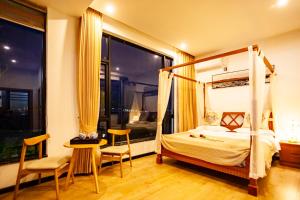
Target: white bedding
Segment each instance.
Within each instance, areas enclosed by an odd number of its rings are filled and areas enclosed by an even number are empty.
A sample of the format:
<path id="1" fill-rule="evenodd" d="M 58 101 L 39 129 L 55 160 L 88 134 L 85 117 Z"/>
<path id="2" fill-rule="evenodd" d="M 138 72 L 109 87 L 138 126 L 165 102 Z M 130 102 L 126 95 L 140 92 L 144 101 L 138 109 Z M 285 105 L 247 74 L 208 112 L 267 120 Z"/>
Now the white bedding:
<path id="1" fill-rule="evenodd" d="M 212 163 L 227 166 L 242 166 L 245 159 L 249 154 L 250 150 L 250 129 L 248 132 L 244 129 L 243 131 L 234 133 L 230 132 L 226 132 L 226 130 L 218 127 L 214 128 L 209 128 L 199 127 L 196 129 L 194 129 L 187 132 L 171 134 L 169 135 L 163 135 L 162 139 L 162 143 L 163 147 L 173 152 L 181 154 L 187 156 L 196 158 Z M 266 169 L 270 168 L 273 154 L 278 151 L 278 146 L 276 141 L 273 136 L 273 131 L 260 131 L 259 138 L 262 148 L 260 153 L 264 155 L 265 162 L 259 164 Z"/>

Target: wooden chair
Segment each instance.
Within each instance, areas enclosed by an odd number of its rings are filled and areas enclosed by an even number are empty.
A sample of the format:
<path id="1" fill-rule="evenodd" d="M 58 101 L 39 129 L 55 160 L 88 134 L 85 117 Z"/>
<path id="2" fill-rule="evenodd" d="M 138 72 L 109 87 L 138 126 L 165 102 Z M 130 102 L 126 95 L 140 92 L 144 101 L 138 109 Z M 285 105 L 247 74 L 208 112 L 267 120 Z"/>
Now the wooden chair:
<path id="1" fill-rule="evenodd" d="M 99 150 L 101 151 L 99 169 L 99 176 L 100 174 L 101 167 L 102 163 L 102 160 L 108 160 L 113 162 L 114 161 L 119 161 L 120 163 L 120 169 L 121 177 L 123 177 L 122 164 L 122 160 L 124 155 L 129 155 L 130 163 L 131 168 L 132 166 L 132 162 L 130 146 L 129 134 L 131 131 L 131 129 L 120 130 L 112 129 L 108 129 L 108 133 L 112 134 L 112 146 Z M 126 135 L 127 145 L 128 146 L 115 146 L 115 135 L 120 135 L 118 136 L 125 135 Z"/>
<path id="2" fill-rule="evenodd" d="M 42 158 L 42 142 L 48 139 L 49 135 L 48 134 L 44 134 L 44 135 L 26 139 L 24 139 L 21 154 L 18 173 L 16 183 L 14 197 L 16 200 L 19 189 L 20 181 L 21 179 L 29 174 L 34 173 L 38 173 L 39 177 L 39 183 L 41 183 L 41 173 L 45 173 L 54 172 L 55 181 L 56 187 L 56 196 L 58 200 L 59 198 L 59 185 L 58 180 L 59 176 L 63 174 L 64 172 L 68 171 L 70 158 L 68 157 L 50 157 Z M 27 148 L 28 146 L 32 146 L 34 145 L 38 145 L 39 159 L 24 162 Z M 74 178 L 72 174 L 72 181 L 74 181 Z"/>

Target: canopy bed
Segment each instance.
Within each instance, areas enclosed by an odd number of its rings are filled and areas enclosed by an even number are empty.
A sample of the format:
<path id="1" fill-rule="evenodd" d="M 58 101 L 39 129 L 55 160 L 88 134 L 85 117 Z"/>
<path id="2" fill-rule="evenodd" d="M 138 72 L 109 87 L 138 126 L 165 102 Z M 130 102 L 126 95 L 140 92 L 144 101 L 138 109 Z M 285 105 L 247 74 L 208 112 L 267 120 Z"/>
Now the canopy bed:
<path id="1" fill-rule="evenodd" d="M 162 157 L 164 156 L 229 174 L 249 180 L 248 193 L 256 196 L 258 190 L 257 179 L 266 176 L 266 168 L 271 167 L 272 156 L 277 150 L 277 146 L 275 142 L 273 128 L 272 112 L 267 113 L 267 125 L 270 130 L 260 130 L 262 124 L 263 108 L 263 97 L 266 72 L 265 66 L 273 74 L 274 68 L 256 44 L 255 45 L 224 53 L 165 68 L 160 71 L 159 78 L 158 101 L 156 144 L 157 163 L 162 163 Z M 249 56 L 249 77 L 250 99 L 249 127 L 248 129 L 242 128 L 246 117 L 244 112 L 225 112 L 221 115 L 221 119 L 218 126 L 201 126 L 195 129 L 185 132 L 168 135 L 162 133 L 162 121 L 166 111 L 172 83 L 174 77 L 183 79 L 194 82 L 198 86 L 202 83 L 196 80 L 170 72 L 174 69 L 182 67 L 190 67 L 190 65 L 228 56 L 241 53 L 248 52 Z M 196 87 L 199 94 L 204 92 L 199 90 L 201 87 Z M 205 107 L 205 95 L 203 95 L 204 101 L 204 113 L 206 112 Z"/>

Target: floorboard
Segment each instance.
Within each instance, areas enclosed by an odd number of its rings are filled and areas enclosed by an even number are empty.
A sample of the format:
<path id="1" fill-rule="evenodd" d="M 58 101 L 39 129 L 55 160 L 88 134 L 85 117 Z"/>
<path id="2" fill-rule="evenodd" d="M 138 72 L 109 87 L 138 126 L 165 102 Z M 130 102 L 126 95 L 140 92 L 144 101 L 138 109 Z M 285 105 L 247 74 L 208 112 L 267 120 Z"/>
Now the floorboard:
<path id="1" fill-rule="evenodd" d="M 74 200 L 81 199 L 86 200 L 90 199 L 109 200 L 137 200 L 141 199 L 146 200 L 183 200 L 181 199 L 196 200 L 202 199 L 209 200 L 250 200 L 254 199 L 265 200 L 300 200 L 300 169 L 286 167 L 280 166 L 276 160 L 269 173 L 268 177 L 259 181 L 260 190 L 257 198 L 247 194 L 247 181 L 238 178 L 188 164 L 165 158 L 163 164 L 159 165 L 155 163 L 156 155 L 152 155 L 133 160 L 133 168 L 130 168 L 129 162 L 124 162 L 123 168 L 124 172 L 124 178 L 120 178 L 119 169 L 119 164 L 113 166 L 103 168 L 99 179 L 100 189 L 100 194 L 96 194 L 92 176 L 79 176 L 75 177 L 75 184 L 71 184 L 67 191 L 64 190 L 65 177 L 60 179 L 60 191 L 61 199 L 66 200 Z M 55 188 L 54 181 L 50 181 L 39 185 L 21 190 L 18 196 L 18 200 L 33 200 L 37 199 L 50 200 L 55 199 Z M 13 193 L 11 192 L 0 195 L 0 199 L 7 200 L 12 199 Z"/>

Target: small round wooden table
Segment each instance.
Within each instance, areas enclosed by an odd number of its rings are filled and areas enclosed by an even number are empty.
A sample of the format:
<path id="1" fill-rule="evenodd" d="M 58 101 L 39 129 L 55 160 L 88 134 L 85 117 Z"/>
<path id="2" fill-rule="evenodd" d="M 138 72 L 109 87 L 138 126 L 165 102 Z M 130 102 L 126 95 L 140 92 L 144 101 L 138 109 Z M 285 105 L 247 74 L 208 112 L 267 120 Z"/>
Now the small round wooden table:
<path id="1" fill-rule="evenodd" d="M 77 157 L 80 148 L 81 149 L 89 149 L 91 152 L 92 157 L 91 159 L 92 169 L 94 177 L 96 190 L 96 193 L 99 193 L 98 177 L 97 173 L 96 164 L 96 159 L 95 161 L 96 156 L 96 152 L 97 148 L 106 144 L 107 144 L 107 140 L 103 139 L 101 139 L 98 144 L 70 144 L 70 142 L 66 142 L 63 147 L 72 148 L 74 149 L 70 163 L 70 167 L 69 168 L 65 186 L 67 190 L 70 182 L 70 178 L 73 172 L 74 168 L 75 161 Z"/>

